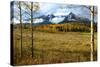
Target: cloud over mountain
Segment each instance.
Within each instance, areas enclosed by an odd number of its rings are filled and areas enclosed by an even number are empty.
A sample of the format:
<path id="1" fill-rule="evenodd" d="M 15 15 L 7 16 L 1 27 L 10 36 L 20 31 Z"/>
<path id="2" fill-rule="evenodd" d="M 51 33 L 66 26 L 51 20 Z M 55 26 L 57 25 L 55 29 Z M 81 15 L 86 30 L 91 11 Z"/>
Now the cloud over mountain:
<path id="1" fill-rule="evenodd" d="M 53 3 L 37 2 L 39 3 L 38 7 L 39 5 L 39 8 L 36 13 L 34 11 L 33 14 L 33 19 L 37 19 L 32 23 L 50 22 L 57 23 L 58 23 L 66 19 L 67 19 L 67 14 L 68 16 L 71 12 L 77 16 L 79 16 L 77 18 L 77 20 L 80 19 L 86 20 L 82 18 L 86 18 L 90 20 L 90 10 L 86 8 L 81 5 L 74 5 L 70 4 L 72 5 L 67 4 Z M 28 21 L 27 22 L 30 21 L 30 15 L 27 13 L 30 13 L 30 11 L 24 7 L 22 7 L 22 12 L 23 16 L 21 17 L 23 17 L 23 21 L 26 21 L 24 22 Z M 18 8 L 15 2 L 14 4 L 14 8 L 12 8 L 14 11 L 14 19 L 15 17 L 18 21 L 19 20 L 18 17 L 18 15 L 17 15 L 19 12 Z M 98 15 L 95 15 L 94 19 L 95 18 L 95 22 L 97 22 L 97 18 L 96 17 Z"/>

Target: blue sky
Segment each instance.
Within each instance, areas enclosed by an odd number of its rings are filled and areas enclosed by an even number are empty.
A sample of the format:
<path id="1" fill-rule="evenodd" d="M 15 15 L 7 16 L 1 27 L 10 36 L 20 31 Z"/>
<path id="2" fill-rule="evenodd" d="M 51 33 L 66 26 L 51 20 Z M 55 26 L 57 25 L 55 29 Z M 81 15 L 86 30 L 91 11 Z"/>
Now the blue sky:
<path id="1" fill-rule="evenodd" d="M 40 3 L 40 12 L 44 14 L 57 13 L 63 13 L 67 14 L 65 13 L 69 14 L 67 13 L 72 12 L 76 14 L 81 14 L 82 16 L 86 16 L 88 14 L 89 16 L 89 10 L 87 8 L 81 7 L 79 6 L 81 5 L 71 5 L 65 4 L 51 3 Z"/>
<path id="2" fill-rule="evenodd" d="M 33 11 L 33 17 L 39 17 L 39 16 L 43 15 L 54 14 L 55 16 L 66 15 L 67 15 L 71 12 L 72 12 L 78 16 L 83 17 L 90 19 L 90 10 L 82 6 L 78 5 L 71 5 L 65 4 L 53 3 L 49 3 L 41 2 L 43 3 L 39 3 L 39 8 L 35 14 Z M 22 6 L 23 11 L 22 12 L 24 13 L 23 16 L 24 20 L 23 18 L 23 22 L 25 22 L 24 18 L 25 19 L 30 18 L 30 16 L 29 15 L 23 12 L 25 12 L 25 11 L 29 13 L 28 9 L 26 9 L 26 8 Z M 15 15 L 19 12 L 19 10 L 15 4 L 14 6 L 14 13 L 16 18 L 13 18 L 17 20 L 16 21 L 18 20 L 18 16 Z M 65 18 L 60 18 L 62 17 L 58 18 L 57 17 L 55 18 L 51 21 L 56 23 L 64 19 Z M 39 22 L 39 20 L 41 21 L 43 19 L 40 19 L 37 18 L 36 22 L 35 20 L 34 23 Z M 97 19 L 95 15 L 95 17 L 95 22 Z"/>

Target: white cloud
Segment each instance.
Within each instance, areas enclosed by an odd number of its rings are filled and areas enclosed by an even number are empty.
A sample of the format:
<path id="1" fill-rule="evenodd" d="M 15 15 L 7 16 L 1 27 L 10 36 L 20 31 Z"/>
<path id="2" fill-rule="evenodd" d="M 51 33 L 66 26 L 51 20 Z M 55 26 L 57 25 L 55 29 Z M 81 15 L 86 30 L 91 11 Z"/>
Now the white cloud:
<path id="1" fill-rule="evenodd" d="M 20 23 L 20 21 L 15 18 L 13 18 L 12 22 L 15 24 Z"/>
<path id="2" fill-rule="evenodd" d="M 69 13 L 69 11 L 65 8 L 61 9 L 63 8 L 61 8 L 57 9 L 57 11 L 53 14 L 56 16 L 61 16 L 62 14 L 62 16 L 70 14 Z"/>
<path id="3" fill-rule="evenodd" d="M 54 12 L 55 12 L 56 9 L 59 8 L 59 4 L 51 3 L 39 3 L 40 7 L 40 10 L 39 10 L 41 13 L 47 15 L 45 14 L 50 14 Z"/>
<path id="4" fill-rule="evenodd" d="M 64 16 L 70 14 L 68 13 L 58 12 L 53 14 L 56 16 Z"/>
<path id="5" fill-rule="evenodd" d="M 56 23 L 58 23 L 64 20 L 64 17 L 56 17 L 52 19 L 51 22 Z"/>
<path id="6" fill-rule="evenodd" d="M 39 23 L 43 22 L 43 19 L 34 19 L 36 20 L 32 23 Z"/>

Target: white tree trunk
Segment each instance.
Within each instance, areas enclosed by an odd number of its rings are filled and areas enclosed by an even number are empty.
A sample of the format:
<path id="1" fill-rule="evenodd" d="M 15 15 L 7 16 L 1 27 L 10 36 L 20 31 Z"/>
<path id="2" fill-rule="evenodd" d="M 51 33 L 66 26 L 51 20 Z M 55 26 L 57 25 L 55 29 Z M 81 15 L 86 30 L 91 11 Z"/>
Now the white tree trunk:
<path id="1" fill-rule="evenodd" d="M 94 48 L 94 25 L 93 27 L 94 19 L 94 6 L 91 6 L 91 56 L 90 60 L 93 61 Z"/>

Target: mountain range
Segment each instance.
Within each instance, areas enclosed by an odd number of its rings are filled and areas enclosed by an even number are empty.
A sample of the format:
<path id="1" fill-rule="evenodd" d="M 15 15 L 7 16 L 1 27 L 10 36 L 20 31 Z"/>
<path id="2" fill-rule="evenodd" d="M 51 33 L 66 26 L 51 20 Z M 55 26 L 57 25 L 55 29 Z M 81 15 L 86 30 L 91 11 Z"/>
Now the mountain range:
<path id="1" fill-rule="evenodd" d="M 34 25 L 38 25 L 49 24 L 53 24 L 53 21 L 52 20 L 56 18 L 60 19 L 58 18 L 65 18 L 57 23 L 59 24 L 73 22 L 80 22 L 89 23 L 91 21 L 87 18 L 78 16 L 71 12 L 67 15 L 65 15 L 55 16 L 54 14 L 48 15 L 43 15 L 39 17 L 35 18 L 36 19 L 43 19 L 43 21 L 42 22 L 34 23 Z"/>

